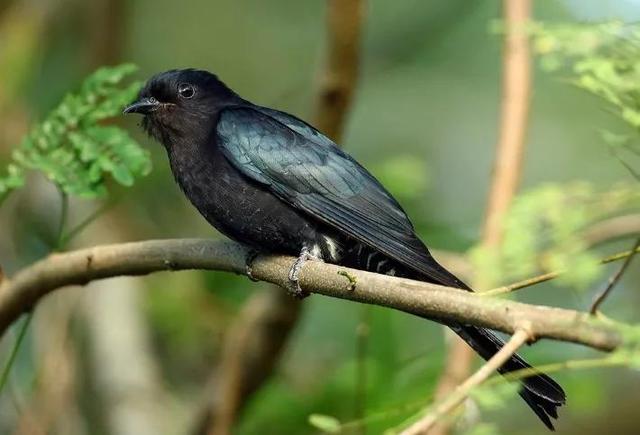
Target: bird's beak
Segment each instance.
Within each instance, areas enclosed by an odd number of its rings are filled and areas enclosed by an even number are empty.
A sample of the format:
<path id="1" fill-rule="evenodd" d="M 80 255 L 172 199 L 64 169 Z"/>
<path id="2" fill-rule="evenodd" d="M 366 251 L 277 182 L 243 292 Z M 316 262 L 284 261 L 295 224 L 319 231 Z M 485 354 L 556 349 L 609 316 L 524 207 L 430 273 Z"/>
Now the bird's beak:
<path id="1" fill-rule="evenodd" d="M 160 103 L 154 99 L 146 98 L 142 98 L 123 109 L 123 114 L 136 113 L 147 115 L 156 110 L 160 105 Z"/>

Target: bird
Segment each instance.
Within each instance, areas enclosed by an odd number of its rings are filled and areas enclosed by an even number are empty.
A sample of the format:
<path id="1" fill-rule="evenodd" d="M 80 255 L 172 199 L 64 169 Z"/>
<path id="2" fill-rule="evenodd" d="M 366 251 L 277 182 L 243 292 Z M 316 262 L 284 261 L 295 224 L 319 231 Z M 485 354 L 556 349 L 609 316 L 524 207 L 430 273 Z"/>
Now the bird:
<path id="1" fill-rule="evenodd" d="M 471 291 L 470 287 L 438 263 L 418 235 L 401 205 L 372 174 L 325 135 L 304 120 L 284 112 L 255 104 L 243 98 L 210 72 L 196 69 L 176 69 L 157 74 L 148 80 L 137 97 L 123 112 L 143 114 L 142 127 L 149 136 L 164 146 L 175 181 L 192 204 L 211 225 L 228 237 L 249 247 L 252 252 L 289 255 L 297 258 L 289 270 L 290 292 L 297 297 L 307 296 L 297 282 L 305 261 L 319 261 Z M 547 428 L 553 430 L 558 408 L 565 404 L 566 396 L 561 386 L 548 376 L 535 371 L 522 379 L 519 394 Z M 490 330 L 472 325 L 449 321 L 444 323 L 487 361 L 504 345 L 504 341 Z M 503 374 L 532 367 L 522 358 L 516 353 L 497 370 Z M 250 273 L 250 259 L 246 267 Z"/>

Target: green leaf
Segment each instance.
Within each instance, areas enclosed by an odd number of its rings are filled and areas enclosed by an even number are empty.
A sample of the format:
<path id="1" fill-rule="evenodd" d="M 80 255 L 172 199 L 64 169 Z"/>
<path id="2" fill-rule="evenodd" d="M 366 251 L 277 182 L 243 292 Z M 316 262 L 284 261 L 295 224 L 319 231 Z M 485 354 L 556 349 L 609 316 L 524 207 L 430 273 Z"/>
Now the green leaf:
<path id="1" fill-rule="evenodd" d="M 565 270 L 557 282 L 580 289 L 587 289 L 605 270 L 597 264 L 599 256 L 588 250 L 588 243 L 584 238 L 585 230 L 603 220 L 618 215 L 640 212 L 640 191 L 636 183 L 622 184 L 600 191 L 590 184 L 582 181 L 564 184 L 547 184 L 521 194 L 515 199 L 504 222 L 504 236 L 501 245 L 493 249 L 475 248 L 471 256 L 477 270 L 483 272 L 483 281 L 498 285 L 507 281 L 518 280 L 542 272 Z"/>
<path id="2" fill-rule="evenodd" d="M 12 162 L 8 169 L 8 175 L 0 179 L 0 193 L 4 194 L 24 184 L 24 174 L 27 169 L 41 172 L 68 194 L 84 197 L 93 197 L 103 195 L 107 192 L 107 181 L 111 177 L 121 185 L 132 186 L 136 179 L 147 174 L 151 167 L 149 154 L 121 128 L 112 125 L 104 126 L 100 124 L 103 120 L 120 115 L 123 107 L 134 99 L 142 85 L 139 81 L 122 86 L 122 80 L 136 70 L 135 65 L 125 64 L 120 66 L 100 68 L 84 80 L 78 93 L 65 95 L 60 104 L 49 113 L 39 125 L 35 125 L 12 154 Z"/>
<path id="3" fill-rule="evenodd" d="M 308 419 L 309 424 L 314 427 L 327 433 L 335 434 L 340 433 L 342 426 L 339 420 L 334 417 L 320 414 L 311 414 Z"/>
<path id="4" fill-rule="evenodd" d="M 640 143 L 637 136 L 640 131 L 640 25 L 636 23 L 624 23 L 619 20 L 601 23 L 575 24 L 550 24 L 537 22 L 529 26 L 533 42 L 532 46 L 540 58 L 542 66 L 546 70 L 565 73 L 569 82 L 598 97 L 613 109 L 612 111 L 632 129 L 636 135 L 634 139 L 626 142 L 633 145 L 632 155 L 640 155 Z M 624 160 L 619 156 L 615 156 L 634 174 L 640 173 L 640 169 L 635 169 L 629 160 Z M 615 141 L 610 136 L 603 139 L 608 144 Z"/>

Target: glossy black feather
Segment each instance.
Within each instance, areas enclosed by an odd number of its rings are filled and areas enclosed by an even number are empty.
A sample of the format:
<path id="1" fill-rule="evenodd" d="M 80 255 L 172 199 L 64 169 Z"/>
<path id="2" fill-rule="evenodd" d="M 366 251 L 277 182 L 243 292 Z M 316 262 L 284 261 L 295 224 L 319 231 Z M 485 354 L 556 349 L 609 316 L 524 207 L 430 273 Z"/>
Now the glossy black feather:
<path id="1" fill-rule="evenodd" d="M 331 141 L 310 127 L 280 113 L 277 119 L 254 107 L 233 107 L 222 110 L 218 124 L 219 146 L 236 168 L 249 177 L 270 187 L 273 192 L 286 202 L 392 258 L 438 283 L 459 287 L 462 282 L 436 263 L 423 243 L 417 238 L 414 228 L 400 205 L 372 175 Z"/>

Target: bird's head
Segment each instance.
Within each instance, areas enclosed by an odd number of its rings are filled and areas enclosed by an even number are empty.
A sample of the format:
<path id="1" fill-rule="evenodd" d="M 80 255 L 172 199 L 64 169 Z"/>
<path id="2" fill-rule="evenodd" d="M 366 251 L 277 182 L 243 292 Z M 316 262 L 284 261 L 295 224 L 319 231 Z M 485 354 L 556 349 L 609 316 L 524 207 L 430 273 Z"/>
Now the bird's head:
<path id="1" fill-rule="evenodd" d="M 211 119 L 224 106 L 241 99 L 213 74 L 206 71 L 191 69 L 172 70 L 155 75 L 144 86 L 135 101 L 124 109 L 123 114 L 138 113 L 144 116 L 142 125 L 147 133 L 158 140 L 166 146 L 171 145 L 175 140 L 188 135 L 192 136 L 197 133 L 208 134 L 208 129 L 213 126 Z"/>

